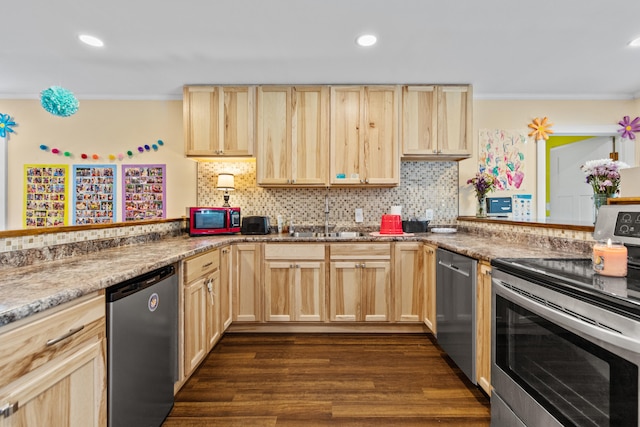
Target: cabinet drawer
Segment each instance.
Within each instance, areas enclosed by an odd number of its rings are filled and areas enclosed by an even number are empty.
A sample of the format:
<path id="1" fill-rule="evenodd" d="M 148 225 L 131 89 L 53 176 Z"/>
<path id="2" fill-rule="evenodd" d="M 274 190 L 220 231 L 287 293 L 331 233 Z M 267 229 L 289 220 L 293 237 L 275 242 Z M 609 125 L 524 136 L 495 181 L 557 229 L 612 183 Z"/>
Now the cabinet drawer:
<path id="1" fill-rule="evenodd" d="M 31 322 L 10 330 L 5 333 L 0 332 L 0 387 L 5 385 L 51 360 L 58 355 L 68 351 L 86 342 L 98 341 L 104 338 L 106 334 L 105 323 L 105 301 L 103 293 L 79 302 L 71 302 L 69 307 L 59 310 L 52 314 L 46 316 L 46 311 Z"/>
<path id="2" fill-rule="evenodd" d="M 219 249 L 215 249 L 204 254 L 196 256 L 184 261 L 185 279 L 185 283 L 189 283 L 194 280 L 219 268 Z"/>
<path id="3" fill-rule="evenodd" d="M 391 258 L 391 245 L 388 243 L 337 243 L 330 246 L 330 259 L 334 260 L 338 259 L 342 260 L 361 259 L 382 259 L 387 260 Z"/>
<path id="4" fill-rule="evenodd" d="M 324 244 L 265 244 L 264 255 L 267 260 L 318 260 L 324 260 L 325 256 L 325 248 Z"/>

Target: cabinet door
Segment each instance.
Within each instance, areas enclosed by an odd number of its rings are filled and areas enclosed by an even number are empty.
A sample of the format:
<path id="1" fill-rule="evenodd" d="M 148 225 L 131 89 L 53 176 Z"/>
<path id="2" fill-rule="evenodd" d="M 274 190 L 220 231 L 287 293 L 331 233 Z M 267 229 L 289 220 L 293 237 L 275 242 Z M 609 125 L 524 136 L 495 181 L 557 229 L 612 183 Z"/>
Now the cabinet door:
<path id="1" fill-rule="evenodd" d="M 10 415 L 0 417 L 0 427 L 18 427 L 58 425 L 71 427 L 106 426 L 106 398 L 105 346 L 104 339 L 100 341 L 84 345 L 77 350 L 58 357 L 0 389 L 0 403 L 17 403 L 17 411 Z"/>
<path id="2" fill-rule="evenodd" d="M 231 248 L 228 246 L 220 249 L 220 308 L 221 326 L 223 332 L 228 328 L 232 321 L 231 298 Z"/>
<path id="3" fill-rule="evenodd" d="M 435 86 L 404 86 L 402 96 L 402 138 L 403 156 L 417 156 L 433 154 L 437 154 L 437 99 Z"/>
<path id="4" fill-rule="evenodd" d="M 185 86 L 183 90 L 183 111 L 185 146 L 185 152 L 187 156 L 250 156 L 254 154 L 254 125 L 255 87 L 191 86 Z"/>
<path id="5" fill-rule="evenodd" d="M 361 289 L 361 272 L 359 267 L 356 267 L 356 262 L 350 261 L 338 261 L 330 263 L 330 321 L 357 321 L 360 309 Z"/>
<path id="6" fill-rule="evenodd" d="M 364 92 L 361 86 L 348 86 L 346 87 L 331 87 L 331 101 L 330 150 L 331 154 L 330 167 L 330 183 L 335 184 L 360 184 L 365 178 L 365 171 L 360 162 L 360 152 L 365 134 L 362 125 L 364 118 Z"/>
<path id="7" fill-rule="evenodd" d="M 363 124 L 365 130 L 365 134 L 361 148 L 360 169 L 364 166 L 365 172 L 364 180 L 365 184 L 384 185 L 397 185 L 399 181 L 399 170 L 400 166 L 399 151 L 399 102 L 400 94 L 398 86 L 369 86 L 364 88 L 364 101 L 365 111 Z"/>
<path id="8" fill-rule="evenodd" d="M 187 376 L 197 367 L 199 363 L 205 356 L 208 350 L 207 329 L 207 302 L 208 296 L 207 285 L 208 277 L 202 277 L 185 286 L 184 291 L 184 369 Z"/>
<path id="9" fill-rule="evenodd" d="M 401 322 L 421 322 L 423 318 L 424 294 L 424 264 L 423 247 L 422 243 L 406 242 L 404 243 L 395 243 L 394 270 L 395 302 L 395 320 Z"/>
<path id="10" fill-rule="evenodd" d="M 261 310 L 262 300 L 262 295 L 260 291 L 261 277 L 260 273 L 261 261 L 261 245 L 253 243 L 248 243 L 244 244 L 237 244 L 234 248 L 234 262 L 235 260 L 233 279 L 234 283 L 233 302 L 233 315 L 234 321 L 243 321 L 254 322 L 262 320 Z"/>
<path id="11" fill-rule="evenodd" d="M 291 184 L 292 177 L 291 129 L 292 125 L 291 118 L 291 95 L 292 91 L 291 87 L 271 86 L 266 86 L 257 88 L 257 183 L 263 185 Z"/>
<path id="12" fill-rule="evenodd" d="M 361 274 L 361 316 L 359 320 L 370 321 L 390 321 L 390 263 L 387 261 L 367 261 L 360 264 Z"/>
<path id="13" fill-rule="evenodd" d="M 438 86 L 437 92 L 438 100 L 438 153 L 452 155 L 470 156 L 471 150 L 472 113 L 472 90 L 470 86 Z"/>
<path id="14" fill-rule="evenodd" d="M 218 140 L 221 129 L 219 127 L 219 116 L 220 100 L 218 87 L 213 86 L 186 86 L 183 90 L 183 110 L 185 149 L 186 156 L 211 156 L 219 154 Z"/>
<path id="15" fill-rule="evenodd" d="M 291 115 L 292 125 L 291 137 L 292 141 L 292 183 L 300 185 L 326 185 L 328 181 L 329 137 L 329 87 L 308 87 L 302 86 L 293 88 L 292 95 L 292 111 Z"/>
<path id="16" fill-rule="evenodd" d="M 255 87 L 251 86 L 247 87 L 222 87 L 222 107 L 219 118 L 220 127 L 223 131 L 220 143 L 221 154 L 225 156 L 252 156 L 254 153 L 254 131 Z"/>
<path id="17" fill-rule="evenodd" d="M 324 320 L 325 292 L 325 263 L 313 261 L 302 261 L 296 263 L 295 274 L 296 278 L 294 291 L 295 305 L 294 312 L 296 321 L 320 321 Z"/>
<path id="18" fill-rule="evenodd" d="M 206 321 L 207 353 L 213 348 L 220 338 L 221 334 L 220 307 L 220 272 L 217 271 L 206 278 Z"/>
<path id="19" fill-rule="evenodd" d="M 477 383 L 488 395 L 491 395 L 491 297 L 491 267 L 488 263 L 481 261 L 478 265 L 477 290 L 476 301 L 477 301 L 476 312 L 477 317 L 476 322 L 476 349 L 477 359 L 476 363 Z"/>
<path id="20" fill-rule="evenodd" d="M 437 333 L 436 328 L 436 271 L 437 267 L 436 260 L 436 251 L 437 247 L 429 245 L 424 245 L 424 252 L 425 274 L 424 278 L 425 282 L 425 299 L 424 322 L 434 335 Z"/>
<path id="21" fill-rule="evenodd" d="M 293 320 L 293 311 L 295 271 L 296 266 L 293 262 L 279 261 L 274 261 L 265 263 L 264 290 L 265 290 L 265 321 L 289 321 Z"/>

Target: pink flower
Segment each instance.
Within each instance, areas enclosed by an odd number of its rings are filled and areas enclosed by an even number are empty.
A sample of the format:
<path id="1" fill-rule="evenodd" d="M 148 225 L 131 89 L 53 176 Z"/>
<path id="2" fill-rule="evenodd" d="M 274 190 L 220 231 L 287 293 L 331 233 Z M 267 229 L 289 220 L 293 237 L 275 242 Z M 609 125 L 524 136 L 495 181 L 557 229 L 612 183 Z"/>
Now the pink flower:
<path id="1" fill-rule="evenodd" d="M 617 130 L 621 134 L 622 138 L 627 138 L 635 141 L 635 132 L 640 132 L 640 117 L 637 117 L 631 121 L 629 116 L 625 116 L 618 124 L 623 127 Z"/>

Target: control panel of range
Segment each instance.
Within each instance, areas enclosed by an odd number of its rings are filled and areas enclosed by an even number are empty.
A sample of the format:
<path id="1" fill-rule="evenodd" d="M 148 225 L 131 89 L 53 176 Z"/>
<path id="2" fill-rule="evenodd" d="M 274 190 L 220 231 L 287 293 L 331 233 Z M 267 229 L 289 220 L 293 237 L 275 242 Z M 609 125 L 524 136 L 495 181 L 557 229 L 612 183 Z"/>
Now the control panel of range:
<path id="1" fill-rule="evenodd" d="M 619 212 L 617 218 L 615 226 L 614 235 L 624 237 L 636 237 L 640 238 L 640 212 Z"/>

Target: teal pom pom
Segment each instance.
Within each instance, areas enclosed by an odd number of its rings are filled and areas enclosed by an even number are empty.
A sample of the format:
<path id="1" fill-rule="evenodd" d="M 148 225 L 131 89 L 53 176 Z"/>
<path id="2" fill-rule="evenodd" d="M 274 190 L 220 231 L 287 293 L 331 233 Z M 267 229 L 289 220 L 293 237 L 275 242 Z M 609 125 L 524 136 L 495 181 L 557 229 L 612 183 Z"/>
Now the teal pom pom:
<path id="1" fill-rule="evenodd" d="M 41 104 L 44 109 L 50 113 L 57 116 L 66 117 L 73 115 L 78 111 L 79 102 L 72 93 L 68 90 L 58 86 L 53 86 L 47 89 L 46 89 L 41 92 Z"/>

